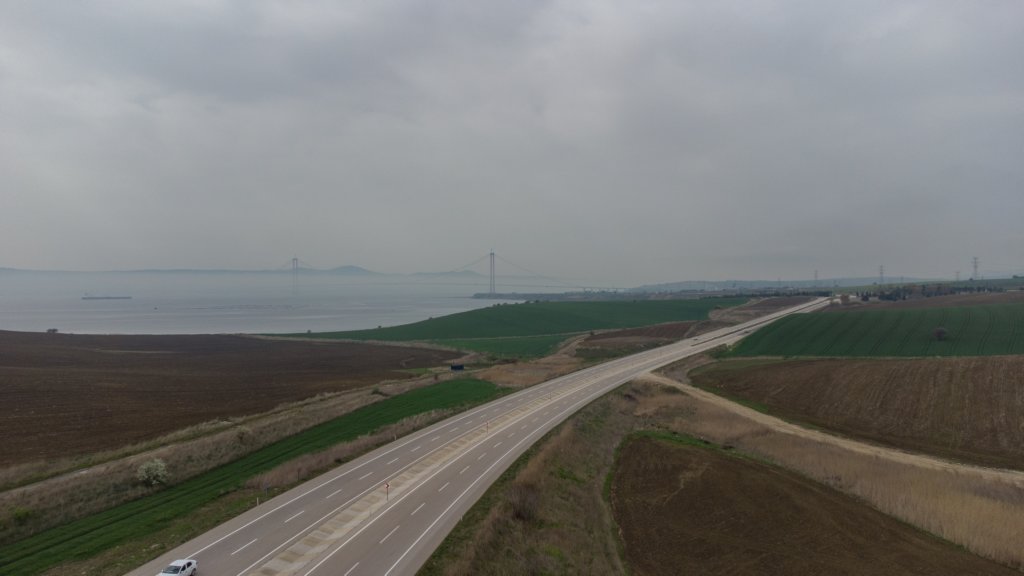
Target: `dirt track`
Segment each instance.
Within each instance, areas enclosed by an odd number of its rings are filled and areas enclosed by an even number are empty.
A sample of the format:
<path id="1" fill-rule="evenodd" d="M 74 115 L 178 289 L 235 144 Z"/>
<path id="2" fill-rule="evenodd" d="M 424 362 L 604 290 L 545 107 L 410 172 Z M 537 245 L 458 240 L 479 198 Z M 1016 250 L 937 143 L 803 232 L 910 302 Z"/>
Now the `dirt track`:
<path id="1" fill-rule="evenodd" d="M 910 359 L 826 359 L 775 361 L 751 365 L 748 361 L 727 361 L 689 375 L 701 388 L 733 398 L 756 402 L 785 419 L 802 422 L 846 436 L 977 465 L 1024 470 L 1024 356 L 987 356 L 981 357 Z"/>
<path id="2" fill-rule="evenodd" d="M 840 447 L 845 450 L 877 458 L 933 470 L 938 470 L 976 476 L 983 479 L 1007 482 L 1024 490 L 1024 472 L 989 468 L 955 463 L 932 457 L 869 444 L 846 438 L 835 436 L 799 426 L 756 411 L 695 387 L 658 374 L 650 374 L 643 379 L 678 388 L 692 396 L 775 431 Z"/>

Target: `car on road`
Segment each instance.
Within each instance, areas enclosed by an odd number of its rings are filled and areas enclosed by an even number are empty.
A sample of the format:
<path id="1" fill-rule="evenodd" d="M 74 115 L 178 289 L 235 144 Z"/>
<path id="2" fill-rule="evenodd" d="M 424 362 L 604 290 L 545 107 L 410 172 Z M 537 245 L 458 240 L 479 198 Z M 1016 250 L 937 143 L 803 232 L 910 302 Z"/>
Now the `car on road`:
<path id="1" fill-rule="evenodd" d="M 158 576 L 168 575 L 187 576 L 196 576 L 198 568 L 198 564 L 196 560 L 190 559 L 180 559 L 173 562 L 161 571 Z"/>

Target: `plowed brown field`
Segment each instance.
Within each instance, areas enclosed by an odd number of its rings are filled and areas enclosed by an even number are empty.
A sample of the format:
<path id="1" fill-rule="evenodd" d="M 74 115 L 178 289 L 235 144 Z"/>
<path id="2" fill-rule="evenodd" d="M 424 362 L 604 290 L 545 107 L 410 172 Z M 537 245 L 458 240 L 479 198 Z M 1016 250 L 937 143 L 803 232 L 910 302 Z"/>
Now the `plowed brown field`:
<path id="1" fill-rule="evenodd" d="M 318 394 L 371 385 L 385 379 L 404 377 L 396 370 L 440 365 L 458 354 L 428 349 L 349 343 L 266 340 L 248 337 L 213 335 L 191 336 L 104 336 L 0 332 L 0 466 L 51 458 L 82 455 L 143 441 L 202 422 L 265 411 L 283 403 L 304 399 Z"/>
<path id="2" fill-rule="evenodd" d="M 1020 573 L 970 554 L 881 513 L 837 491 L 780 468 L 700 447 L 636 436 L 621 447 L 612 479 L 611 500 L 633 575 L 721 574 L 738 575 L 929 575 L 939 574 L 1008 575 Z"/>
<path id="3" fill-rule="evenodd" d="M 1024 469 L 1024 356 L 919 359 L 873 359 L 857 360 L 835 359 L 783 361 L 728 361 L 700 368 L 689 374 L 695 384 L 724 396 L 757 403 L 778 416 L 877 443 L 989 466 Z"/>

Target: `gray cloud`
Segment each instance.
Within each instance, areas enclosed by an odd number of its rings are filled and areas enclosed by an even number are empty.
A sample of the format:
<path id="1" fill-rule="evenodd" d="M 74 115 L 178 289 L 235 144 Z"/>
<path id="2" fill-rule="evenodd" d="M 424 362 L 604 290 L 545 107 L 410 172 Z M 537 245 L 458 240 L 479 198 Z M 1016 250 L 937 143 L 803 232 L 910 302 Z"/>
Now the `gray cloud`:
<path id="1" fill-rule="evenodd" d="M 10 3 L 0 6 L 0 172 L 3 182 L 0 240 L 8 248 L 0 265 L 37 268 L 268 267 L 297 255 L 322 266 L 352 263 L 389 271 L 448 270 L 492 249 L 548 275 L 624 285 L 689 278 L 809 277 L 871 274 L 883 262 L 893 274 L 950 276 L 977 254 L 993 272 L 1024 271 L 1021 228 L 1024 137 L 1024 7 L 1016 2 L 472 2 L 277 2 L 269 1 Z"/>

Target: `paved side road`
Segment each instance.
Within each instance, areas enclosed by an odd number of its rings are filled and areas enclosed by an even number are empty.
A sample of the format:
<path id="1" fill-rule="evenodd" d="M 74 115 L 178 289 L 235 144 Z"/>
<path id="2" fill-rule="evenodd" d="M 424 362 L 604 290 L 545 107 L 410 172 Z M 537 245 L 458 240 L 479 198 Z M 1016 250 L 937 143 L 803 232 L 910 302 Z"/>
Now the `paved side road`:
<path id="1" fill-rule="evenodd" d="M 128 574 L 132 576 L 153 576 L 175 558 L 196 558 L 203 576 L 334 576 L 414 574 L 469 508 L 516 458 L 538 439 L 589 402 L 642 374 L 720 345 L 735 342 L 754 329 L 783 316 L 812 310 L 828 304 L 823 298 L 772 315 L 592 367 L 540 384 L 455 416 L 393 442 L 272 499 Z"/>

